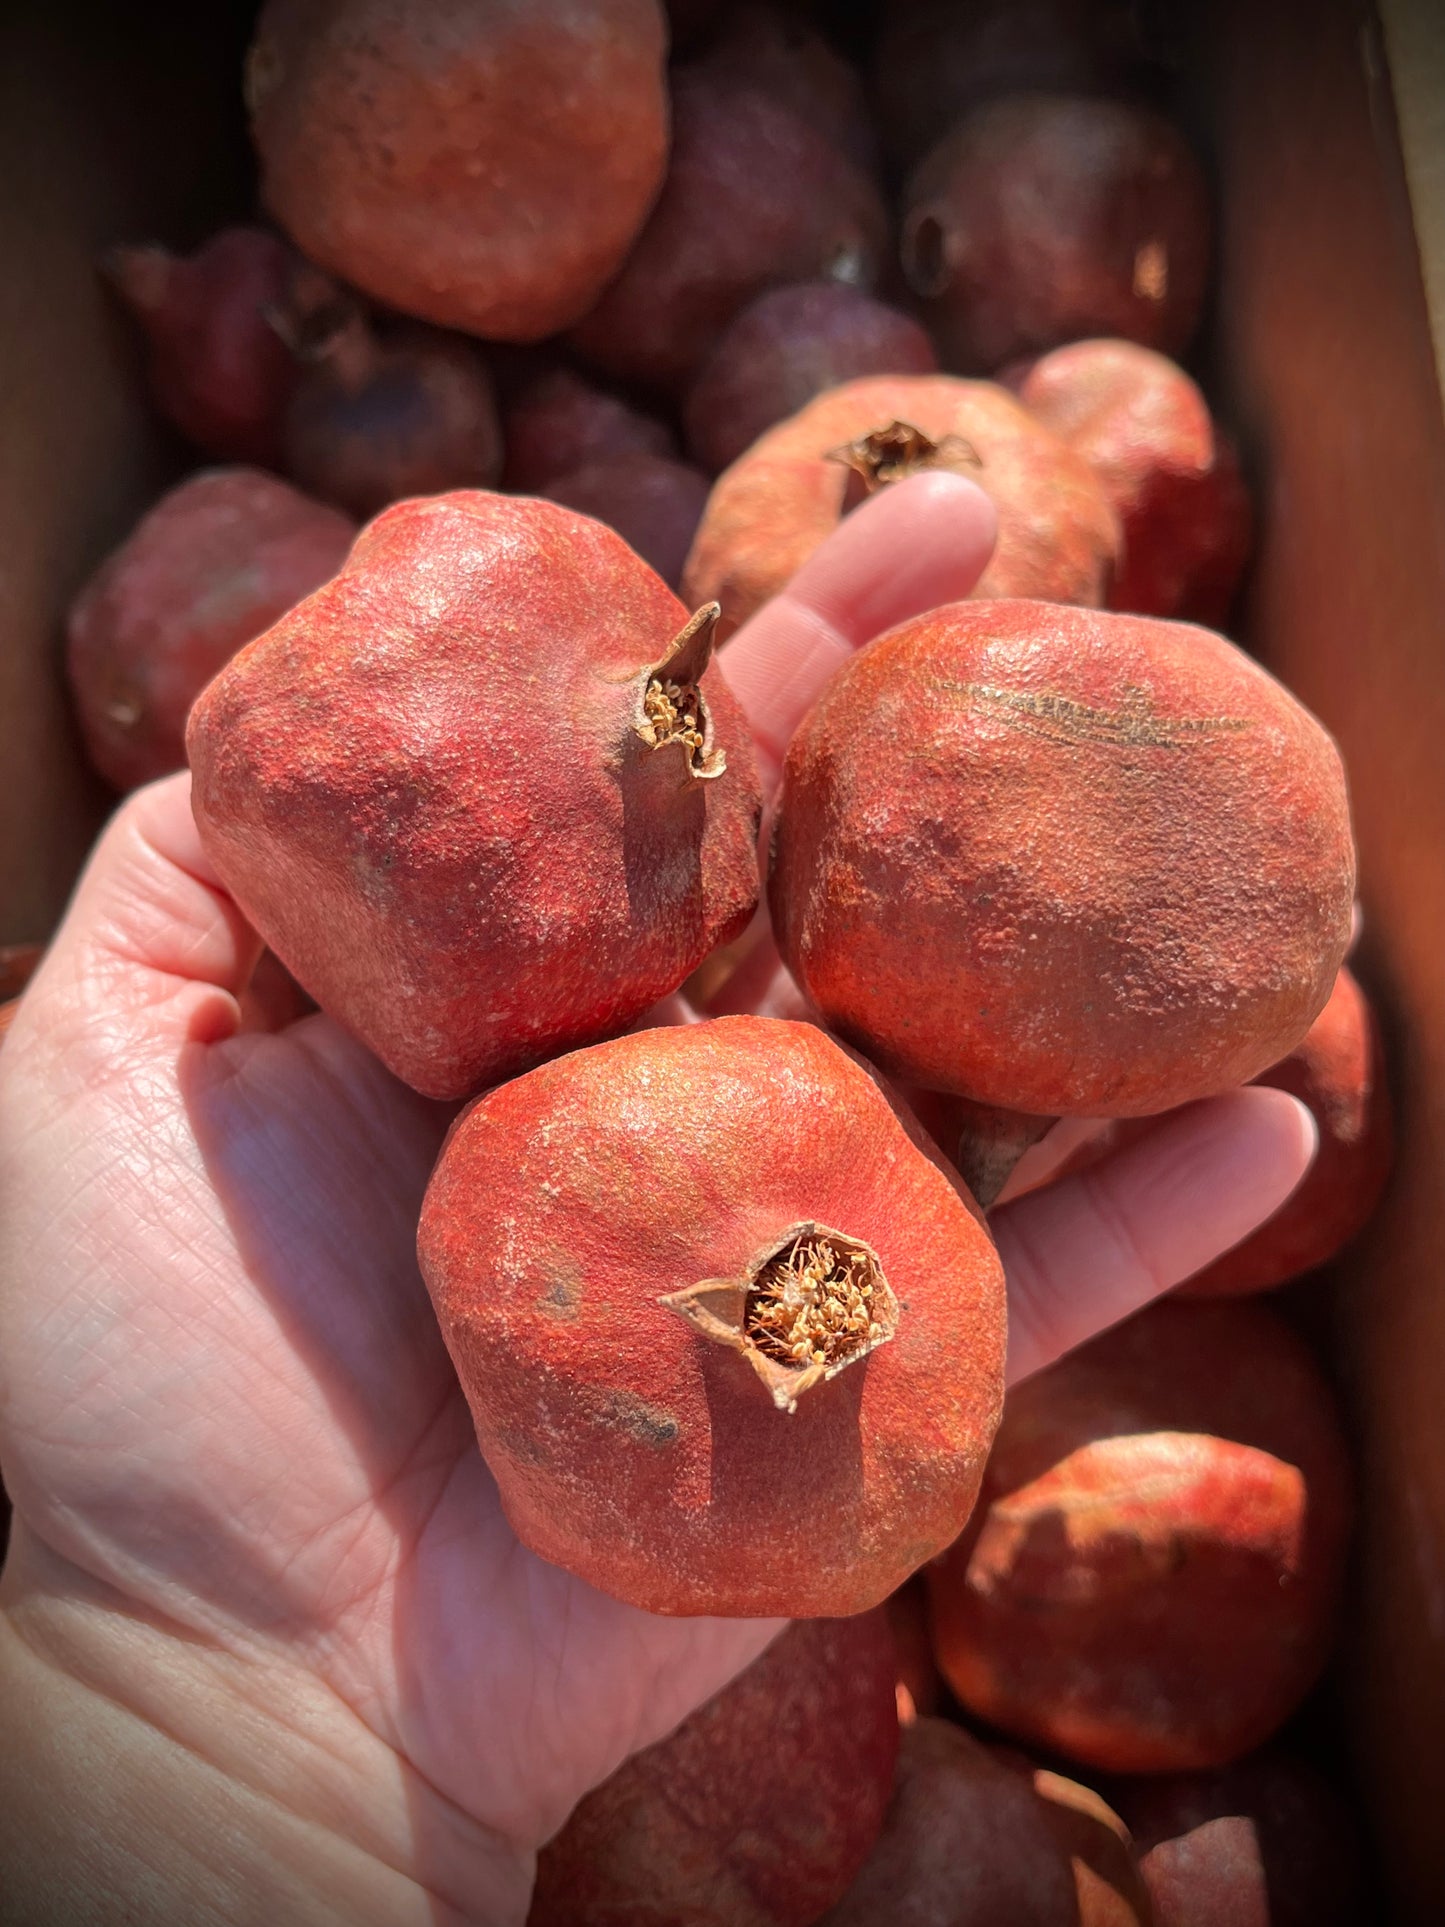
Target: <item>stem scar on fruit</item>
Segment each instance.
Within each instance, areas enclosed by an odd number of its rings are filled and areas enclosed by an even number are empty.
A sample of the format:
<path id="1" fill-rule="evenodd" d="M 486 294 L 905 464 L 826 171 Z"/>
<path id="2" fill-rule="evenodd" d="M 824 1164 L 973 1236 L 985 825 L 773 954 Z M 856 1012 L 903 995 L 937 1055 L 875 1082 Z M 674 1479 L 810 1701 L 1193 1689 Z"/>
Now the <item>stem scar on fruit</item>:
<path id="1" fill-rule="evenodd" d="M 875 1251 L 863 1241 L 812 1220 L 794 1224 L 753 1258 L 739 1279 L 708 1279 L 660 1298 L 658 1303 L 687 1319 L 702 1336 L 741 1354 L 763 1382 L 780 1412 L 795 1413 L 799 1398 L 896 1336 L 900 1309 Z"/>
<path id="2" fill-rule="evenodd" d="M 948 434 L 938 443 L 914 425 L 898 419 L 827 452 L 825 457 L 850 471 L 845 483 L 843 510 L 845 514 L 884 487 L 920 472 L 938 469 L 960 472 L 969 467 L 980 469 L 985 465 L 974 446 L 962 435 Z"/>
<path id="3" fill-rule="evenodd" d="M 700 685 L 714 648 L 721 605 L 714 600 L 698 609 L 676 638 L 664 658 L 643 672 L 634 729 L 648 747 L 655 750 L 677 742 L 685 750 L 687 775 L 704 781 L 721 776 L 726 768 L 726 754 L 715 742 L 711 715 Z"/>

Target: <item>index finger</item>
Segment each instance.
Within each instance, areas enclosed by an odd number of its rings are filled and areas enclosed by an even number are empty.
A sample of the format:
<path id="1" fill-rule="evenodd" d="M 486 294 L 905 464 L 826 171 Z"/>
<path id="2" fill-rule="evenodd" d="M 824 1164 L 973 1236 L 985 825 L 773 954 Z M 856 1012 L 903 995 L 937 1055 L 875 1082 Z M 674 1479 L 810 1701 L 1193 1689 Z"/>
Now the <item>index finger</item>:
<path id="1" fill-rule="evenodd" d="M 975 482 L 951 472 L 939 471 L 911 477 L 886 489 L 846 517 L 778 595 L 742 627 L 718 658 L 719 666 L 751 723 L 765 788 L 775 787 L 788 741 L 825 684 L 844 660 L 876 635 L 917 614 L 969 595 L 992 555 L 997 525 L 993 502 Z"/>

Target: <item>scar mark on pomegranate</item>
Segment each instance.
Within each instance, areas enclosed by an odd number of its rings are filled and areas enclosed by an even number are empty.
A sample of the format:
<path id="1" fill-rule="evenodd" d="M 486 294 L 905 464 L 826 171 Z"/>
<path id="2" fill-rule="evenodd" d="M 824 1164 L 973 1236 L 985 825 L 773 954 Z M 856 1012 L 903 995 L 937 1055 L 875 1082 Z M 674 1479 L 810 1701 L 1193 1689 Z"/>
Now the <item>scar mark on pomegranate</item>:
<path id="1" fill-rule="evenodd" d="M 987 706 L 1008 710 L 1027 732 L 1050 741 L 1174 749 L 1214 737 L 1247 731 L 1255 727 L 1253 719 L 1227 716 L 1182 717 L 1159 714 L 1145 690 L 1135 687 L 1126 691 L 1123 705 L 1117 709 L 1093 707 L 1058 694 L 1010 689 L 989 685 L 949 681 L 942 685 Z"/>

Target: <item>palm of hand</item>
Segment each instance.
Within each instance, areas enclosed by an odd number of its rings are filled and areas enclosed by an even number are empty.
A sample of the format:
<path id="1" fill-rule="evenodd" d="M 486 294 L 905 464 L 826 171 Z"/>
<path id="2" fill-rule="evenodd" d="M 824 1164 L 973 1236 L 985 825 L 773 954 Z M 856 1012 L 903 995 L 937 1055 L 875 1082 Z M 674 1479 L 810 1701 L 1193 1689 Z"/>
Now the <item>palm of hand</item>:
<path id="1" fill-rule="evenodd" d="M 478 1866 L 505 1862 L 494 1919 L 525 1911 L 529 1854 L 628 1752 L 663 1735 L 763 1647 L 773 1623 L 657 1619 L 598 1594 L 526 1552 L 507 1528 L 416 1269 L 415 1222 L 446 1120 L 322 1016 L 272 1032 L 239 1025 L 256 942 L 208 869 L 191 822 L 184 778 L 136 797 L 109 832 L 0 1056 L 0 1455 L 16 1507 L 16 1534 L 0 1587 L 4 1615 L 77 1674 L 99 1663 L 54 1632 L 76 1603 L 122 1655 L 100 1690 L 123 1696 L 134 1670 L 125 1628 L 153 1633 L 174 1716 L 196 1654 L 224 1670 L 240 1740 L 254 1727 L 265 1751 L 301 1744 L 303 1786 L 330 1779 L 325 1823 L 462 1917 L 474 1917 Z M 994 1219 L 1010 1280 L 1013 1375 L 1034 1368 L 1207 1261 L 1278 1205 L 1309 1162 L 1310 1128 L 1290 1098 L 1262 1090 L 1217 1100 L 1113 1158 L 1098 1174 L 1056 1185 Z M 767 761 L 846 649 L 908 613 L 968 591 L 992 534 L 983 497 L 955 477 L 910 482 L 858 512 L 728 656 Z M 270 1799 L 290 1805 L 296 1777 Z"/>

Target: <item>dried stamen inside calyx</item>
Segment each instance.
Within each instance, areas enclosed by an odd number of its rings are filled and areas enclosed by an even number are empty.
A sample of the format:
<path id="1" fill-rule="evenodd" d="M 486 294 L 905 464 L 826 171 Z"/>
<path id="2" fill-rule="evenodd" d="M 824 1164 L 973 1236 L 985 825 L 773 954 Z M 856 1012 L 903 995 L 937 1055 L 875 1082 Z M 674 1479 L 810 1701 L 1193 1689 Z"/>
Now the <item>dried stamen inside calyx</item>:
<path id="1" fill-rule="evenodd" d="M 677 742 L 684 748 L 688 776 L 707 780 L 721 775 L 726 767 L 725 753 L 714 743 L 710 716 L 700 683 L 711 656 L 721 608 L 715 601 L 698 610 L 674 642 L 667 655 L 644 674 L 635 729 L 649 749 L 660 749 Z"/>
<path id="2" fill-rule="evenodd" d="M 712 1279 L 664 1297 L 661 1304 L 687 1318 L 704 1337 L 740 1352 L 768 1388 L 778 1409 L 793 1412 L 801 1395 L 865 1357 L 896 1334 L 900 1310 L 874 1250 L 860 1240 L 826 1226 L 809 1222 L 793 1226 L 750 1263 L 741 1279 Z"/>
<path id="3" fill-rule="evenodd" d="M 897 420 L 828 452 L 826 458 L 850 470 L 843 503 L 845 512 L 882 488 L 916 473 L 937 469 L 959 470 L 983 467 L 979 454 L 964 437 L 951 434 L 936 442 L 913 424 Z"/>

